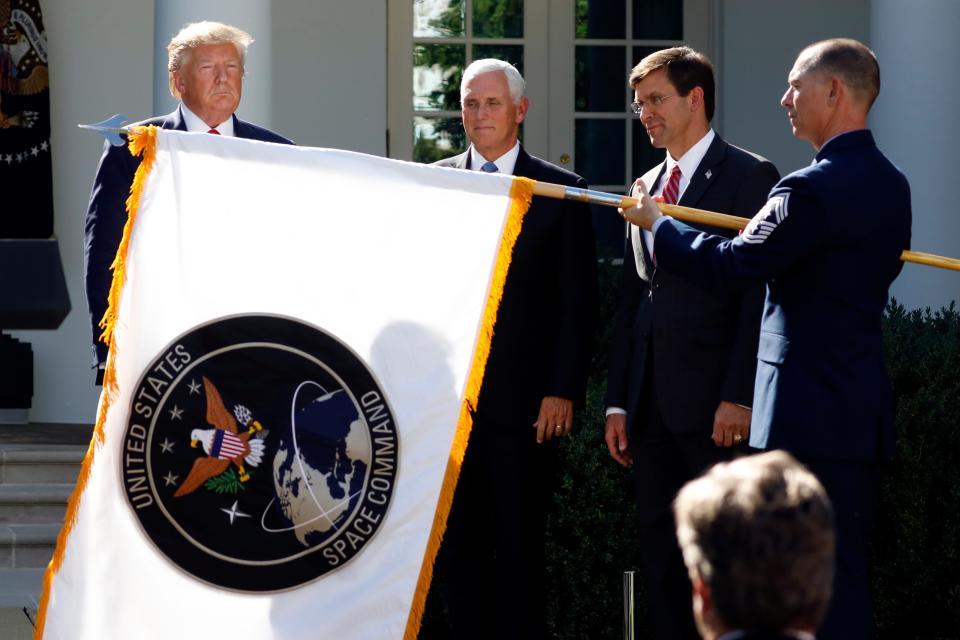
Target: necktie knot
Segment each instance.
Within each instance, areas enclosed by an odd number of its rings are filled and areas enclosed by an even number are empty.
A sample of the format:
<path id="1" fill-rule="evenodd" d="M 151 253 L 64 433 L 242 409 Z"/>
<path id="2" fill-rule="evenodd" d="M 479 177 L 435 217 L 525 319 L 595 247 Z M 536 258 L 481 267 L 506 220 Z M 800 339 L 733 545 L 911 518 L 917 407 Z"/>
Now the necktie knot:
<path id="1" fill-rule="evenodd" d="M 208 130 L 208 132 L 209 134 L 220 135 L 220 133 L 216 128 L 212 128 Z"/>
<path id="2" fill-rule="evenodd" d="M 482 165 L 481 170 L 488 173 L 494 173 L 498 172 L 498 168 L 496 164 L 492 162 L 488 161 Z"/>

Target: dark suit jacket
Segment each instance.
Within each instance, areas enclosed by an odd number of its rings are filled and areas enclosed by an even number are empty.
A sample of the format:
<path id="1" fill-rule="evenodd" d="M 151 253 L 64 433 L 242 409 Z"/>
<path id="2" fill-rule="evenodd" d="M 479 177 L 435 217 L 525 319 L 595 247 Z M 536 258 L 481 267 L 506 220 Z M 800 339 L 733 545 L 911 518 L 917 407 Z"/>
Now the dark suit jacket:
<path id="1" fill-rule="evenodd" d="M 609 359 L 606 405 L 626 409 L 629 429 L 639 414 L 638 405 L 647 369 L 649 350 L 653 348 L 653 372 L 660 412 L 667 429 L 675 433 L 711 431 L 717 406 L 721 400 L 752 407 L 759 325 L 764 293 L 762 283 L 739 293 L 698 285 L 661 265 L 656 269 L 638 228 L 629 224 L 620 285 L 619 303 Z M 750 218 L 763 204 L 770 189 L 780 176 L 770 161 L 728 144 L 717 134 L 677 204 Z M 665 161 L 642 177 L 649 190 L 655 188 L 664 177 Z M 703 226 L 709 232 L 732 236 L 736 232 Z"/>
<path id="2" fill-rule="evenodd" d="M 556 396 L 572 400 L 579 406 L 584 400 L 597 298 L 595 243 L 590 210 L 586 204 L 535 196 L 529 209 L 514 248 L 499 310 L 476 413 L 478 418 L 505 428 L 530 428 L 537 418 L 542 397 Z M 585 188 L 586 182 L 578 176 L 530 155 L 521 148 L 513 174 L 537 180 Z M 442 166 L 469 169 L 469 151 L 436 163 Z"/>
<path id="3" fill-rule="evenodd" d="M 911 216 L 910 193 L 906 177 L 879 151 L 869 130 L 858 130 L 836 136 L 821 148 L 812 165 L 784 177 L 770 193 L 770 199 L 741 235 L 731 240 L 705 235 L 675 220 L 665 220 L 657 228 L 655 249 L 660 263 L 707 285 L 738 285 L 766 280 L 768 286 L 760 338 L 750 445 L 757 448 L 783 448 L 804 459 L 870 461 L 893 454 L 893 414 L 891 390 L 883 360 L 881 321 L 890 285 L 901 269 L 900 253 L 909 247 Z"/>
<path id="4" fill-rule="evenodd" d="M 98 325 L 106 310 L 108 295 L 112 279 L 112 273 L 109 268 L 116 254 L 127 217 L 125 204 L 134 175 L 142 159 L 131 155 L 126 146 L 114 146 L 106 142 L 93 185 L 87 212 L 85 227 L 85 270 L 86 292 L 92 330 L 94 354 L 94 366 L 105 361 L 107 356 L 107 346 L 98 339 L 102 331 Z M 233 115 L 235 137 L 285 144 L 294 144 L 289 140 L 264 128 L 243 121 Z M 135 123 L 137 125 L 153 125 L 166 129 L 187 131 L 179 106 L 175 111 L 165 116 L 157 117 Z"/>

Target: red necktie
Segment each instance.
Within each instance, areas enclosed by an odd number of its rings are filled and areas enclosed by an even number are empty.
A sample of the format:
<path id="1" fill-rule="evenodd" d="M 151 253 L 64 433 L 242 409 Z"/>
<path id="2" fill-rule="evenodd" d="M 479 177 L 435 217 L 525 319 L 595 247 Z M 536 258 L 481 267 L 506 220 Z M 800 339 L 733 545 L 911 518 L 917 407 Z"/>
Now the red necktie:
<path id="1" fill-rule="evenodd" d="M 668 181 L 661 194 L 664 202 L 667 204 L 676 204 L 679 198 L 679 191 L 681 172 L 679 165 L 678 164 L 674 166 Z"/>
<path id="2" fill-rule="evenodd" d="M 681 172 L 679 164 L 675 164 L 666 185 L 663 189 L 660 196 L 656 199 L 667 204 L 676 204 L 679 196 L 679 191 Z M 651 258 L 655 268 L 657 265 L 655 253 L 651 250 Z"/>
<path id="3" fill-rule="evenodd" d="M 211 128 L 208 132 L 208 133 L 216 135 L 220 135 L 220 132 L 215 128 Z"/>

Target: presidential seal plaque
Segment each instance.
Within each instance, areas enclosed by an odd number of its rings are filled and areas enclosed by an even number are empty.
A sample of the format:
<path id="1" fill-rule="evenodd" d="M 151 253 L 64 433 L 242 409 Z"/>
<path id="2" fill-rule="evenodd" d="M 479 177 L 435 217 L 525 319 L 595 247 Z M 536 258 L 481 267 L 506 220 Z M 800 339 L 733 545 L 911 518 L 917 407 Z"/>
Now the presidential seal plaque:
<path id="1" fill-rule="evenodd" d="M 210 584 L 239 591 L 262 592 L 289 589 L 317 579 L 351 561 L 374 536 L 386 516 L 396 482 L 399 446 L 396 424 L 386 396 L 365 364 L 341 341 L 322 330 L 290 318 L 262 315 L 248 315 L 223 318 L 195 328 L 170 343 L 147 367 L 133 392 L 121 459 L 122 482 L 128 503 L 143 529 L 162 554 L 182 570 Z"/>

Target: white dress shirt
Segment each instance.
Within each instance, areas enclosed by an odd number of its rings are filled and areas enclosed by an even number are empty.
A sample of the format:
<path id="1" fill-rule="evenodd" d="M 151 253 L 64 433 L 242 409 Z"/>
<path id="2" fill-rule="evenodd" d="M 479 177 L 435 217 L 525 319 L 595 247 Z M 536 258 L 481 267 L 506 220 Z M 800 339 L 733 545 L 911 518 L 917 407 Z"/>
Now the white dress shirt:
<path id="1" fill-rule="evenodd" d="M 677 199 L 679 201 L 689 184 L 691 178 L 699 166 L 716 135 L 712 128 L 678 160 L 673 159 L 668 152 L 666 156 L 666 167 L 662 178 L 657 188 L 651 195 L 656 196 L 661 194 L 675 166 L 680 165 L 681 175 Z M 647 248 L 652 256 L 653 250 L 653 235 L 651 231 L 644 230 L 642 231 Z"/>
<path id="2" fill-rule="evenodd" d="M 513 147 L 497 159 L 492 160 L 485 157 L 477 151 L 471 143 L 469 159 L 470 163 L 469 168 L 473 170 L 480 170 L 483 165 L 489 161 L 497 165 L 498 172 L 509 175 L 513 175 L 520 148 L 519 140 Z"/>
<path id="3" fill-rule="evenodd" d="M 214 127 L 211 127 L 189 109 L 185 104 L 181 103 L 179 106 L 186 128 L 188 132 L 201 132 L 206 133 L 212 128 L 216 129 L 221 136 L 235 137 L 233 117 L 231 116 L 225 121 Z"/>

